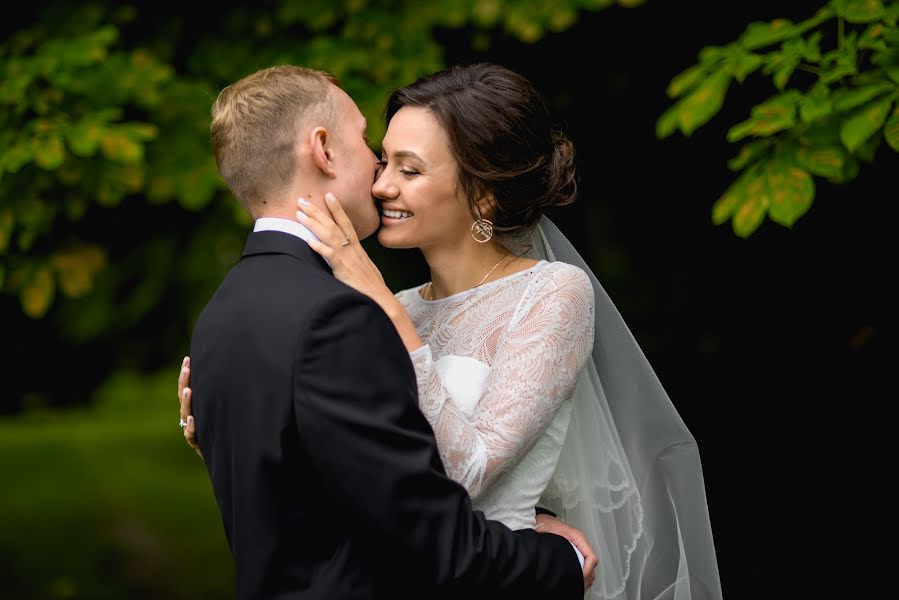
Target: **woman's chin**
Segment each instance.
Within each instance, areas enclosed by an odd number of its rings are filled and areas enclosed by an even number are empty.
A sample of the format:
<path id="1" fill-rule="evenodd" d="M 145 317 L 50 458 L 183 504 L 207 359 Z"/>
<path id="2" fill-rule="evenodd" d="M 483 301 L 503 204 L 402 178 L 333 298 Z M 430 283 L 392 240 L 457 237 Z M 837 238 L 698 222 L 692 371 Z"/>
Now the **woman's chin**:
<path id="1" fill-rule="evenodd" d="M 417 246 L 405 240 L 400 236 L 393 234 L 396 232 L 389 231 L 389 229 L 382 226 L 378 232 L 378 241 L 383 247 L 391 249 L 409 249 L 416 248 Z"/>

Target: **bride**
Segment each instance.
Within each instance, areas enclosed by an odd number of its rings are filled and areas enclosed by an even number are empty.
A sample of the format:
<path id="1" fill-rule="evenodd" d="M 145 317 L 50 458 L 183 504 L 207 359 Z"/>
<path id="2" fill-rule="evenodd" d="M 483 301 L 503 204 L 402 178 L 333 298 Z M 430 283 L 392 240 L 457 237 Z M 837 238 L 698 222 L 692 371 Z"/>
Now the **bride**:
<path id="1" fill-rule="evenodd" d="M 721 592 L 697 447 L 608 296 L 577 253 L 543 212 L 573 202 L 576 191 L 573 145 L 553 129 L 545 105 L 530 82 L 507 69 L 488 63 L 444 70 L 394 92 L 388 101 L 381 171 L 371 191 L 381 204 L 380 244 L 390 248 L 420 248 L 429 266 L 431 280 L 393 295 L 360 244 L 345 245 L 357 236 L 336 198 L 329 197 L 329 215 L 301 199 L 296 218 L 320 239 L 309 244 L 330 263 L 335 277 L 375 300 L 391 319 L 409 351 L 417 378 L 420 408 L 432 426 L 447 474 L 465 486 L 476 509 L 514 529 L 537 527 L 535 507 L 544 507 L 584 533 L 598 560 L 595 584 L 586 592 L 589 598 L 721 598 Z M 189 392 L 181 414 L 189 413 Z M 193 423 L 185 432 L 192 443 Z"/>

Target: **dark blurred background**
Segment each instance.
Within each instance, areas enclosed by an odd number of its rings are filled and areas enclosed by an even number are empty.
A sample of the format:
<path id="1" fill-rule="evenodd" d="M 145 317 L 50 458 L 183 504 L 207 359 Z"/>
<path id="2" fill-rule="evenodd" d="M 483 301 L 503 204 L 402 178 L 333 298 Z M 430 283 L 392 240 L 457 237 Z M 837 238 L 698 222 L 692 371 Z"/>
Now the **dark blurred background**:
<path id="1" fill-rule="evenodd" d="M 899 156 L 884 144 L 853 181 L 838 186 L 817 177 L 813 208 L 790 229 L 766 220 L 748 239 L 710 221 L 711 205 L 736 178 L 726 164 L 739 148 L 725 139 L 729 127 L 747 118 L 752 107 L 775 92 L 770 78 L 750 76 L 743 85 L 732 84 L 720 113 L 689 137 L 656 138 L 655 121 L 672 103 L 664 91 L 672 77 L 696 62 L 701 47 L 735 41 L 751 21 L 809 18 L 824 2 L 711 2 L 651 0 L 636 8 L 579 9 L 574 24 L 529 43 L 497 23 L 438 23 L 431 32 L 446 65 L 483 61 L 502 63 L 533 81 L 576 148 L 580 173 L 579 201 L 551 216 L 591 265 L 624 316 L 699 445 L 725 598 L 804 597 L 821 590 L 846 596 L 853 574 L 828 575 L 835 555 L 850 572 L 864 564 L 865 518 L 851 518 L 867 479 L 861 458 L 880 450 L 874 429 L 884 393 L 877 380 L 884 363 L 884 242 L 889 239 L 886 209 L 895 200 Z M 175 373 L 188 346 L 191 322 L 240 248 L 247 224 L 234 221 L 225 192 L 201 206 L 127 199 L 114 206 L 91 206 L 82 219 L 54 224 L 53 234 L 21 255 L 52 251 L 52 239 L 100 239 L 117 274 L 112 284 L 99 276 L 97 286 L 110 288 L 110 301 L 97 307 L 82 299 L 59 299 L 41 319 L 25 316 L 18 294 L 0 295 L 3 332 L 8 344 L 0 422 L 0 472 L 4 480 L 0 532 L 0 598 L 98 597 L 231 597 L 229 557 L 202 464 L 185 446 L 176 425 Z M 226 42 L 241 31 L 240 15 L 275 14 L 289 3 L 271 3 L 252 8 L 219 4 L 211 13 L 176 18 L 160 7 L 137 5 L 137 18 L 121 26 L 120 45 L 128 46 L 130 37 L 171 44 L 167 60 L 178 73 L 197 73 L 205 64 L 196 58 L 210 37 Z M 395 291 L 427 280 L 426 266 L 417 251 L 385 251 L 374 240 L 365 244 Z M 35 5 L 1 25 L 4 36 L 36 26 L 47 7 Z M 248 59 L 234 78 L 275 62 L 300 62 L 305 56 L 271 52 Z M 81 336 L 71 322 L 87 314 L 104 323 Z M 309 30 L 294 23 L 279 34 L 301 46 Z M 124 316 L 120 309 L 140 295 L 145 288 L 153 298 Z M 210 77 L 219 86 L 231 82 L 226 66 Z M 207 238 L 210 221 L 227 234 Z M 321 31 L 340 35 L 340 18 Z M 166 281 L 146 283 L 164 269 Z M 233 40 L 251 49 L 256 38 Z M 135 255 L 136 237 L 147 251 Z M 372 69 L 383 57 L 371 53 Z M 387 92 L 392 79 L 377 82 Z"/>

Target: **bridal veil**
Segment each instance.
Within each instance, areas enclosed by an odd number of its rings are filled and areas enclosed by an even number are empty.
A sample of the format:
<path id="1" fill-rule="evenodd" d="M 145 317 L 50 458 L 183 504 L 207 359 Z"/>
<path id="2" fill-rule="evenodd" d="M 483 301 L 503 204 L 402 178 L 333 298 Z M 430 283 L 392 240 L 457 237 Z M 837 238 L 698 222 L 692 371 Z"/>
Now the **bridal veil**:
<path id="1" fill-rule="evenodd" d="M 592 599 L 661 600 L 719 600 L 722 596 L 698 447 L 623 319 L 590 268 L 557 227 L 544 216 L 531 235 L 530 257 L 573 264 L 589 274 L 595 294 L 595 332 L 593 353 L 581 373 L 574 392 L 569 429 L 556 470 L 540 502 L 566 522 L 584 532 L 598 556 L 597 578 L 585 597 Z"/>

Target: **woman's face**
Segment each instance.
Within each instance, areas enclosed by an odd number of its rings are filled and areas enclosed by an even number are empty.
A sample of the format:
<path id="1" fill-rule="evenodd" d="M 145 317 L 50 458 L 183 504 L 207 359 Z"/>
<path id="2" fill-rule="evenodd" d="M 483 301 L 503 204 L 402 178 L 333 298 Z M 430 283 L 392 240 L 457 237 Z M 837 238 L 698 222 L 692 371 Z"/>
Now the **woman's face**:
<path id="1" fill-rule="evenodd" d="M 463 243 L 474 221 L 458 181 L 458 164 L 451 153 L 446 133 L 429 109 L 406 106 L 397 111 L 389 124 L 382 146 L 382 171 L 372 187 L 372 194 L 382 201 L 381 222 L 378 239 L 383 246 L 391 248 L 430 248 Z"/>

